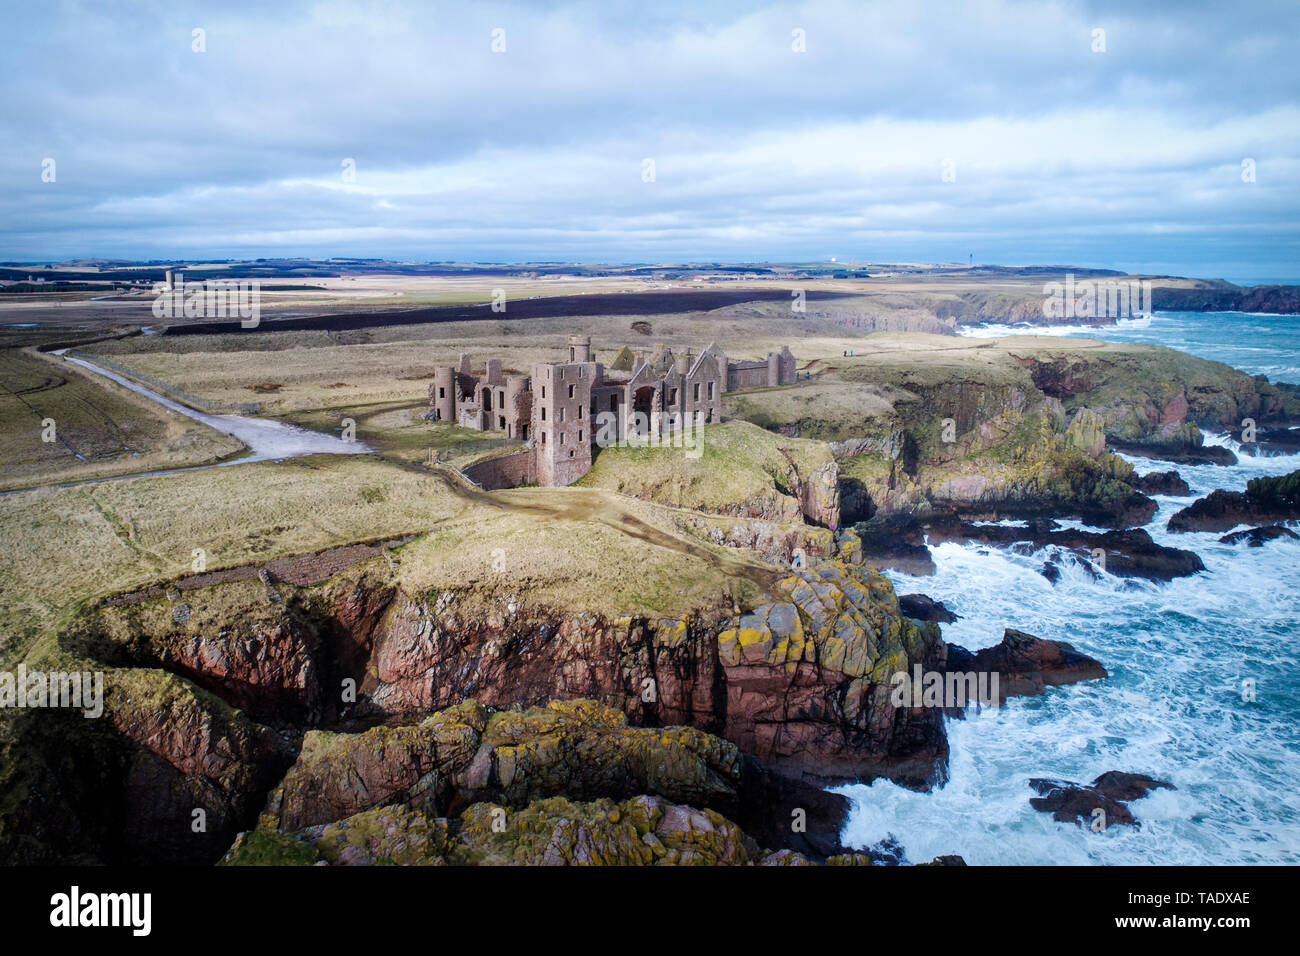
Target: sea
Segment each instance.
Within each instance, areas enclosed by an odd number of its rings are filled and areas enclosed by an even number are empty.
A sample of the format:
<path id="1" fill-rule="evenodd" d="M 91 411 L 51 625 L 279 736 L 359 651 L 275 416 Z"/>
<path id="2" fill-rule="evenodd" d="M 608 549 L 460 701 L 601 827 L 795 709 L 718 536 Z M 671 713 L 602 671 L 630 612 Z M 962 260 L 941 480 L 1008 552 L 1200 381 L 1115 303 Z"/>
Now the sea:
<path id="1" fill-rule="evenodd" d="M 1217 488 L 1242 490 L 1250 478 L 1300 470 L 1300 455 L 1253 456 L 1223 434 L 1206 438 L 1240 453 L 1237 466 L 1187 466 L 1127 455 L 1139 473 L 1176 469 L 1190 485 L 1190 497 L 1156 496 L 1160 510 L 1146 528 L 1157 542 L 1198 552 L 1207 571 L 1163 584 L 1094 574 L 1068 555 L 1056 585 L 1038 573 L 1050 549 L 1024 554 L 981 546 L 944 543 L 931 548 L 938 572 L 929 578 L 890 573 L 897 593 L 921 592 L 942 601 L 962 618 L 942 627 L 945 640 L 973 650 L 997 644 L 1007 626 L 1071 644 L 1105 664 L 1110 678 L 1049 689 L 1043 697 L 1018 698 L 946 723 L 951 750 L 948 781 L 924 794 L 885 781 L 836 788 L 854 804 L 841 838 L 846 845 L 865 848 L 887 841 L 903 845 L 908 862 L 923 862 L 942 854 L 960 854 L 969 864 L 1300 864 L 1300 540 L 1278 540 L 1256 547 L 1218 543 L 1222 532 L 1171 534 L 1164 529 L 1172 512 Z M 975 335 L 1046 334 L 1162 344 L 1284 382 L 1300 383 L 1300 316 L 1218 313 L 1159 312 L 1103 328 L 1028 329 L 992 326 L 970 331 Z M 1102 829 L 1059 821 L 1030 807 L 1030 778 L 1047 777 L 1087 784 L 1109 769 L 1145 773 L 1174 784 L 1129 804 L 1139 827 L 1114 824 Z"/>

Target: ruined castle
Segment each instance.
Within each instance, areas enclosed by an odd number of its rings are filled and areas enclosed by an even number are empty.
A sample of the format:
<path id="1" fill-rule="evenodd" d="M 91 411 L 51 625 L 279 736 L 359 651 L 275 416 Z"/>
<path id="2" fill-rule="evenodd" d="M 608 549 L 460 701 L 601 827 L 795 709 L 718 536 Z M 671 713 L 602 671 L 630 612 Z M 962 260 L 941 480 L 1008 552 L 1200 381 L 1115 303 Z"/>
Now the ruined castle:
<path id="1" fill-rule="evenodd" d="M 430 418 L 525 441 L 527 447 L 496 466 L 513 468 L 511 479 L 492 482 L 497 485 L 531 483 L 554 487 L 571 484 L 589 470 L 599 445 L 667 435 L 681 428 L 721 421 L 722 395 L 727 390 L 792 384 L 796 378 L 795 359 L 787 346 L 761 361 L 730 361 L 713 343 L 696 356 L 687 348 L 678 354 L 660 344 L 649 358 L 628 353 L 627 369 L 615 370 L 592 360 L 590 336 L 569 336 L 567 363 L 531 365 L 530 375 L 504 375 L 500 359 L 489 358 L 482 376 L 473 373 L 468 355 L 461 355 L 458 367 L 436 367 L 430 391 Z"/>

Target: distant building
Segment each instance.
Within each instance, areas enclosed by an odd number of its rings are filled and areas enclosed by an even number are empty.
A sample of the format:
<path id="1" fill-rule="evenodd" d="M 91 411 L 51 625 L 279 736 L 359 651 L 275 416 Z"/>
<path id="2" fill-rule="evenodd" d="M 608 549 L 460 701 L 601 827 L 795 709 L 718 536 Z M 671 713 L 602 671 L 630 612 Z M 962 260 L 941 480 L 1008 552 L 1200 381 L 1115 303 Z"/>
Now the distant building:
<path id="1" fill-rule="evenodd" d="M 648 436 L 662 437 L 692 423 L 706 424 L 721 421 L 722 396 L 727 390 L 792 384 L 796 379 L 795 360 L 788 346 L 760 361 L 731 362 L 714 343 L 696 355 L 688 348 L 677 354 L 661 343 L 649 357 L 633 352 L 630 371 L 614 371 L 591 359 L 590 337 L 578 334 L 568 338 L 568 362 L 532 364 L 529 375 L 504 375 L 500 359 L 489 358 L 481 375 L 472 373 L 469 355 L 462 355 L 457 366 L 436 366 L 429 392 L 431 418 L 482 431 L 495 431 L 530 444 L 529 478 L 544 486 L 570 485 L 590 469 L 598 436 L 620 442 Z"/>

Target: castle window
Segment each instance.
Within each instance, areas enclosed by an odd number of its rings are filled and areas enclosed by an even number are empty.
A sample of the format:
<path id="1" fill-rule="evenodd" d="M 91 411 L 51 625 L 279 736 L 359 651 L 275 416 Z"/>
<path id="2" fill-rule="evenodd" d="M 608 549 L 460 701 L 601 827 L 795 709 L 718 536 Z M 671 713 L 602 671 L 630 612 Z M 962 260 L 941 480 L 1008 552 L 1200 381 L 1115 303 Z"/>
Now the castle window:
<path id="1" fill-rule="evenodd" d="M 561 445 L 565 444 L 565 435 L 562 431 L 558 436 L 558 443 Z"/>
<path id="2" fill-rule="evenodd" d="M 543 405 L 540 410 L 540 419 L 545 422 L 547 418 L 546 413 L 546 409 Z"/>
<path id="3" fill-rule="evenodd" d="M 577 417 L 580 421 L 583 417 L 583 408 L 580 404 L 577 409 Z"/>
<path id="4" fill-rule="evenodd" d="M 569 399 L 573 399 L 575 396 L 575 385 L 570 384 L 568 388 L 568 395 Z"/>
<path id="5" fill-rule="evenodd" d="M 578 443 L 581 444 L 584 439 L 584 432 L 580 429 L 578 432 Z"/>
<path id="6" fill-rule="evenodd" d="M 542 445 L 546 445 L 547 441 L 547 435 L 544 431 L 540 433 L 541 443 Z"/>
<path id="7" fill-rule="evenodd" d="M 546 395 L 546 386 L 542 384 L 541 389 L 541 398 L 545 399 Z"/>
<path id="8" fill-rule="evenodd" d="M 695 402 L 700 402 L 700 383 L 695 383 L 693 387 L 693 398 Z"/>
<path id="9" fill-rule="evenodd" d="M 574 457 L 574 451 L 572 450 L 570 450 L 569 455 L 570 459 Z"/>
<path id="10" fill-rule="evenodd" d="M 561 407 L 557 409 L 557 422 L 563 422 L 565 417 L 565 408 Z"/>
<path id="11" fill-rule="evenodd" d="M 673 405 L 677 403 L 677 388 L 670 388 L 668 394 L 668 404 Z"/>
<path id="12" fill-rule="evenodd" d="M 438 387 L 438 399 L 445 399 L 445 387 Z"/>
<path id="13" fill-rule="evenodd" d="M 506 428 L 506 421 L 505 416 L 499 416 L 499 428 L 504 429 Z"/>
<path id="14" fill-rule="evenodd" d="M 712 401 L 714 398 L 714 386 L 716 384 L 712 381 L 707 382 L 707 392 L 708 400 Z"/>

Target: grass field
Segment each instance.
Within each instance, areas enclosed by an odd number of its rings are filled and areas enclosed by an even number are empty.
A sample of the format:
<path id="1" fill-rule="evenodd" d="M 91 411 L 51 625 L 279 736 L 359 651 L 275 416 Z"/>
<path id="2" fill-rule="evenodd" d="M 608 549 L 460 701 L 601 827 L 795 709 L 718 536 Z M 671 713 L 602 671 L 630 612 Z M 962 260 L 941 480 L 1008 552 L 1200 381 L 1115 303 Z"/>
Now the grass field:
<path id="1" fill-rule="evenodd" d="M 190 571 L 195 548 L 204 549 L 209 570 L 324 548 L 336 544 L 423 530 L 467 507 L 438 476 L 416 474 L 363 456 L 321 456 L 278 462 L 263 462 L 0 496 L 0 547 L 7 559 L 0 571 L 0 631 L 11 644 L 30 641 L 88 599 Z"/>
<path id="2" fill-rule="evenodd" d="M 757 504 L 777 496 L 788 499 L 778 503 L 797 518 L 800 506 L 785 478 L 793 462 L 804 479 L 832 460 L 829 447 L 821 442 L 782 437 L 743 420 L 703 427 L 699 433 L 699 455 L 694 457 L 681 447 L 612 447 L 601 450 L 592 468 L 577 484 L 583 487 L 598 487 L 679 507 L 719 513 L 737 513 L 746 504 Z"/>
<path id="3" fill-rule="evenodd" d="M 678 531 L 670 513 L 655 506 L 596 489 L 521 489 L 493 494 L 463 491 L 445 476 L 370 456 L 318 456 L 19 493 L 0 497 L 0 548 L 7 558 L 0 570 L 0 659 L 13 659 L 65 622 L 83 605 L 107 595 L 190 573 L 195 548 L 205 551 L 208 571 L 356 542 L 430 531 L 401 550 L 401 580 L 413 589 L 498 584 L 570 605 L 617 613 L 669 614 L 687 609 L 728 585 L 737 594 L 755 594 L 754 580 L 762 574 L 753 558 L 708 545 Z M 511 571 L 508 582 L 492 570 L 500 549 Z"/>
<path id="4" fill-rule="evenodd" d="M 189 466 L 217 461 L 242 451 L 240 442 L 179 414 L 171 412 L 112 383 L 94 378 L 66 362 L 27 351 L 11 349 L 0 351 L 0 491 L 135 472 Z M 53 419 L 53 441 L 42 440 L 47 430 L 41 423 Z"/>

